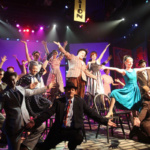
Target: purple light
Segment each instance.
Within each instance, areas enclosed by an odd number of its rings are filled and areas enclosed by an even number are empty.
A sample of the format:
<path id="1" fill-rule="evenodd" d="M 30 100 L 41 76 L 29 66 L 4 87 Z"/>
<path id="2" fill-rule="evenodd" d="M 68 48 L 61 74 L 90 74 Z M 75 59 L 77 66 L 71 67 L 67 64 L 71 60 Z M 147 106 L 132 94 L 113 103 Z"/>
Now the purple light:
<path id="1" fill-rule="evenodd" d="M 21 26 L 18 24 L 16 24 L 16 27 L 19 28 Z"/>
<path id="2" fill-rule="evenodd" d="M 33 33 L 34 33 L 34 30 L 30 31 Z"/>
<path id="3" fill-rule="evenodd" d="M 43 30 L 44 29 L 42 25 L 40 28 L 40 30 Z"/>
<path id="4" fill-rule="evenodd" d="M 17 30 L 20 32 L 21 32 L 21 29 Z"/>

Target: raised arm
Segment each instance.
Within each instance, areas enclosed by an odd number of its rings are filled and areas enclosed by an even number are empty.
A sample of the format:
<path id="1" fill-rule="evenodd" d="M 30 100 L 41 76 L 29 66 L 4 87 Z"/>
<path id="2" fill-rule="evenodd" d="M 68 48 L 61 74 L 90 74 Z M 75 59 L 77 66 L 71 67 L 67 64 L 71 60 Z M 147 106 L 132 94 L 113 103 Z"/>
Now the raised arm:
<path id="1" fill-rule="evenodd" d="M 49 55 L 49 51 L 47 46 L 47 42 L 43 41 L 42 42 L 42 43 L 45 49 L 47 55 L 48 53 Z"/>
<path id="2" fill-rule="evenodd" d="M 1 57 L 1 59 L 0 67 L 1 69 L 4 63 L 7 59 L 7 58 L 8 57 L 5 56 Z"/>
<path id="3" fill-rule="evenodd" d="M 107 69 L 117 71 L 117 72 L 122 74 L 124 76 L 125 75 L 125 71 L 126 70 L 113 67 L 110 67 L 102 66 L 102 69 Z"/>
<path id="4" fill-rule="evenodd" d="M 25 48 L 26 58 L 29 63 L 31 60 L 30 56 L 29 55 L 28 47 L 27 46 L 27 42 L 25 41 L 20 41 L 25 44 Z"/>
<path id="5" fill-rule="evenodd" d="M 110 44 L 108 44 L 103 51 L 97 60 L 100 64 L 100 62 L 103 56 Z"/>
<path id="6" fill-rule="evenodd" d="M 58 47 L 60 52 L 61 52 L 65 55 L 67 59 L 71 59 L 71 54 L 64 49 L 59 42 L 54 41 L 54 42 Z"/>

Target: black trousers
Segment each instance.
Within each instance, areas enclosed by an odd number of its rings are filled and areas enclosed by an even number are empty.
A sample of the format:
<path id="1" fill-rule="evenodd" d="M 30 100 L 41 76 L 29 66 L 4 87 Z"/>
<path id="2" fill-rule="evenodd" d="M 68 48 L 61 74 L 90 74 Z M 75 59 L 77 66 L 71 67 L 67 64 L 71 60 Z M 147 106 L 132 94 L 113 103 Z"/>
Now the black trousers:
<path id="1" fill-rule="evenodd" d="M 41 144 L 39 148 L 42 150 L 45 149 L 43 150 L 48 150 L 52 148 L 55 148 L 56 145 L 63 141 L 68 141 L 68 148 L 71 150 L 75 150 L 76 147 L 82 143 L 83 139 L 82 130 L 70 129 L 61 128 L 60 130 L 54 129 L 56 130 L 51 130 L 45 140 L 44 143 Z"/>

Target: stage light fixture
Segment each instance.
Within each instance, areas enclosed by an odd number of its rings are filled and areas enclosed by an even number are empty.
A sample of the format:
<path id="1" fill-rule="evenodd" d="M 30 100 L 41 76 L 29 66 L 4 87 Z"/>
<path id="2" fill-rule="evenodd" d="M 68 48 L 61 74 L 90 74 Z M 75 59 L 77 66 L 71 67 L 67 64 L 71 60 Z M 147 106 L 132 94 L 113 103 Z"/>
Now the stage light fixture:
<path id="1" fill-rule="evenodd" d="M 138 24 L 136 23 L 133 25 L 136 27 L 138 27 Z"/>
<path id="2" fill-rule="evenodd" d="M 45 28 L 42 26 L 41 25 L 40 30 L 43 30 Z"/>
<path id="3" fill-rule="evenodd" d="M 16 40 L 19 41 L 19 39 Z"/>
<path id="4" fill-rule="evenodd" d="M 122 37 L 125 39 L 126 39 L 126 36 Z"/>
<path id="5" fill-rule="evenodd" d="M 55 29 L 56 25 L 56 24 L 54 24 L 53 26 Z"/>
<path id="6" fill-rule="evenodd" d="M 36 31 L 33 30 L 30 32 L 34 33 Z"/>
<path id="7" fill-rule="evenodd" d="M 122 18 L 121 21 L 125 21 L 125 18 Z"/>
<path id="8" fill-rule="evenodd" d="M 26 32 L 25 28 L 23 31 L 24 32 Z"/>
<path id="9" fill-rule="evenodd" d="M 37 39 L 36 42 L 39 42 Z"/>
<path id="10" fill-rule="evenodd" d="M 31 30 L 27 29 L 26 28 L 26 32 L 29 32 Z"/>
<path id="11" fill-rule="evenodd" d="M 16 24 L 16 27 L 19 28 L 21 26 L 18 24 Z"/>
<path id="12" fill-rule="evenodd" d="M 68 9 L 68 6 L 66 4 L 65 8 Z"/>
<path id="13" fill-rule="evenodd" d="M 9 40 L 9 38 L 6 38 L 6 40 Z"/>
<path id="14" fill-rule="evenodd" d="M 65 26 L 68 28 L 69 28 L 69 26 Z"/>
<path id="15" fill-rule="evenodd" d="M 17 30 L 20 32 L 21 32 L 21 29 Z"/>

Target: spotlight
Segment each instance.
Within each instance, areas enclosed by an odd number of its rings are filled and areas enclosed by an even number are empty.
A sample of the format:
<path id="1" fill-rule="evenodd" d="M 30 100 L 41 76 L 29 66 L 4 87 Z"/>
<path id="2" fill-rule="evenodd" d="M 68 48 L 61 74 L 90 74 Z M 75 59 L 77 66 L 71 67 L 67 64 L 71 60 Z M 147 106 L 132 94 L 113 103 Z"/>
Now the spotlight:
<path id="1" fill-rule="evenodd" d="M 126 39 L 126 36 L 122 37 L 125 39 Z"/>
<path id="2" fill-rule="evenodd" d="M 9 40 L 9 38 L 6 38 L 6 40 Z"/>
<path id="3" fill-rule="evenodd" d="M 125 18 L 122 18 L 121 21 L 125 21 Z"/>
<path id="4" fill-rule="evenodd" d="M 16 27 L 19 28 L 21 26 L 18 24 L 16 24 Z"/>
<path id="5" fill-rule="evenodd" d="M 16 40 L 19 41 L 19 39 Z"/>
<path id="6" fill-rule="evenodd" d="M 43 30 L 44 29 L 42 25 L 40 28 L 40 30 Z"/>
<path id="7" fill-rule="evenodd" d="M 78 27 L 80 28 L 84 27 L 83 26 L 83 24 Z"/>
<path id="8" fill-rule="evenodd" d="M 36 42 L 39 42 L 37 39 Z"/>
<path id="9" fill-rule="evenodd" d="M 68 9 L 68 6 L 66 4 L 65 8 Z"/>
<path id="10" fill-rule="evenodd" d="M 26 32 L 29 32 L 31 30 L 27 29 L 26 28 Z"/>
<path id="11" fill-rule="evenodd" d="M 86 23 L 89 22 L 90 19 L 88 17 L 86 20 Z"/>
<path id="12" fill-rule="evenodd" d="M 56 24 L 54 24 L 53 27 L 56 27 Z"/>
<path id="13" fill-rule="evenodd" d="M 20 32 L 21 32 L 21 29 L 17 30 Z"/>
<path id="14" fill-rule="evenodd" d="M 24 32 L 26 32 L 25 28 L 23 31 Z"/>
<path id="15" fill-rule="evenodd" d="M 29 40 L 26 41 L 29 42 Z"/>
<path id="16" fill-rule="evenodd" d="M 68 28 L 69 28 L 69 26 L 65 26 Z"/>
<path id="17" fill-rule="evenodd" d="M 150 0 L 146 0 L 145 3 L 148 3 L 149 1 Z"/>
<path id="18" fill-rule="evenodd" d="M 34 33 L 36 31 L 33 30 L 30 32 Z"/>
<path id="19" fill-rule="evenodd" d="M 135 27 L 139 27 L 138 26 L 137 22 L 136 24 L 134 24 Z"/>

